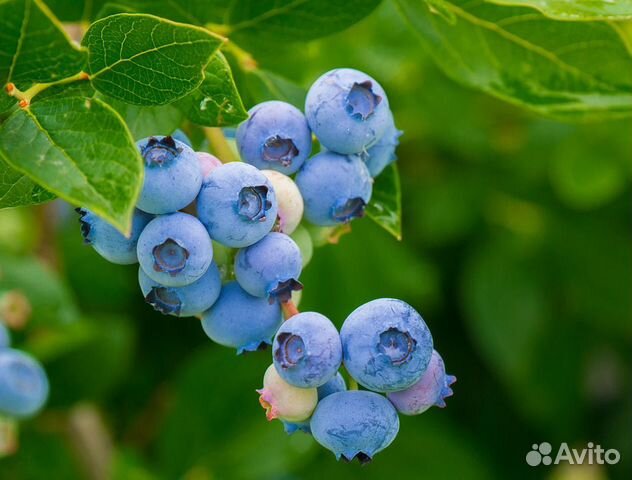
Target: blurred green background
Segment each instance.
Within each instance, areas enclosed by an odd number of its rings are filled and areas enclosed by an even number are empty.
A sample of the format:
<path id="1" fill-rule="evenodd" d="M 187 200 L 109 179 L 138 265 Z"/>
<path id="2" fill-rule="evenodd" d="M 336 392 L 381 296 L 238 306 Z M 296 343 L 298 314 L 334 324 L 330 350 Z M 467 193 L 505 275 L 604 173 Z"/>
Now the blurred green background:
<path id="1" fill-rule="evenodd" d="M 398 126 L 405 131 L 398 153 L 403 195 L 403 240 L 399 243 L 366 218 L 337 244 L 319 248 L 302 277 L 305 287 L 300 310 L 318 310 L 339 325 L 357 305 L 378 297 L 400 297 L 422 312 L 450 372 L 459 378 L 446 409 L 433 409 L 418 417 L 402 418 L 400 433 L 394 444 L 365 467 L 340 463 L 306 435 L 286 436 L 280 423 L 267 423 L 254 393 L 271 358 L 268 351 L 236 357 L 234 351 L 211 344 L 194 318 L 162 317 L 143 302 L 136 282 L 137 268 L 110 265 L 82 243 L 76 216 L 57 202 L 41 207 L 0 211 L 0 294 L 19 291 L 27 296 L 33 309 L 25 329 L 14 332 L 15 344 L 36 354 L 44 362 L 52 383 L 50 403 L 41 416 L 20 425 L 18 452 L 0 460 L 0 479 L 336 479 L 443 478 L 458 479 L 517 478 L 580 479 L 632 478 L 632 283 L 630 178 L 632 174 L 632 121 L 567 125 L 539 117 L 451 81 L 428 58 L 389 1 L 373 14 L 347 31 L 312 43 L 256 53 L 261 66 L 282 74 L 303 88 L 331 67 L 348 66 L 368 72 L 385 86 Z M 544 441 L 581 448 L 590 442 L 621 451 L 621 462 L 614 467 L 529 467 L 524 459 L 532 444 Z M 248 107 L 261 98 L 246 76 L 235 74 Z"/>

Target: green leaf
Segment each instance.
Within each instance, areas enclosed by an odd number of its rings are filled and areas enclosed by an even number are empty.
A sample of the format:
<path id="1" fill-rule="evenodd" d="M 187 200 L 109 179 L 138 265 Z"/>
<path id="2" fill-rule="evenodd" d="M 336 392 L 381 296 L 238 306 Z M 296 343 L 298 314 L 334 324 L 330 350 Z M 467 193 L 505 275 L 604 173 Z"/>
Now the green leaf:
<path id="1" fill-rule="evenodd" d="M 46 0 L 47 5 L 62 22 L 70 22 L 89 21 L 94 18 L 96 14 L 108 0 Z"/>
<path id="2" fill-rule="evenodd" d="M 533 7 L 548 17 L 560 20 L 624 20 L 632 18 L 632 0 L 618 0 L 614 1 L 602 0 L 575 0 L 571 1 L 567 0 L 486 0 L 500 5 L 525 6 Z"/>
<path id="3" fill-rule="evenodd" d="M 307 41 L 326 36 L 344 30 L 371 13 L 379 4 L 381 0 L 322 0 L 317 2 L 290 0 L 240 0 L 229 4 L 227 27 L 227 34 L 238 43 L 254 47 L 267 44 L 282 44 L 286 42 Z"/>
<path id="4" fill-rule="evenodd" d="M 344 2 L 337 0 L 322 0 L 317 2 L 301 0 L 188 0 L 175 2 L 171 0 L 119 0 L 105 6 L 103 12 L 110 12 L 125 9 L 149 13 L 180 22 L 207 26 L 213 31 L 226 35 L 239 44 L 264 48 L 289 42 L 308 41 L 342 31 L 368 15 L 380 4 L 380 0 L 348 0 Z"/>
<path id="5" fill-rule="evenodd" d="M 79 72 L 85 64 L 85 52 L 71 42 L 61 26 L 45 5 L 38 0 L 0 0 L 0 88 L 0 113 L 6 111 L 9 105 L 16 104 L 15 100 L 7 96 L 4 87 L 7 83 L 14 83 L 20 90 L 24 90 L 36 83 L 47 83 L 67 77 Z"/>
<path id="6" fill-rule="evenodd" d="M 0 127 L 0 148 L 7 162 L 15 169 L 26 174 L 48 190 L 75 205 L 87 207 L 125 233 L 130 229 L 132 212 L 142 184 L 143 167 L 141 158 L 130 134 L 119 115 L 108 105 L 97 99 L 78 97 L 56 97 L 31 104 L 30 109 L 18 109 Z"/>
<path id="7" fill-rule="evenodd" d="M 305 89 L 289 80 L 270 71 L 259 69 L 244 73 L 244 81 L 248 91 L 252 98 L 250 103 L 253 105 L 268 100 L 281 100 L 289 103 L 302 110 L 304 109 L 305 99 L 307 93 Z"/>
<path id="8" fill-rule="evenodd" d="M 399 173 L 396 164 L 391 164 L 376 178 L 373 187 L 372 197 L 366 209 L 367 216 L 399 240 L 402 238 L 401 223 L 401 191 Z"/>
<path id="9" fill-rule="evenodd" d="M 417 33 L 427 51 L 448 75 L 468 85 L 534 111 L 562 119 L 594 119 L 632 115 L 632 58 L 625 42 L 613 25 L 601 22 L 556 22 L 526 8 L 506 7 L 464 0 L 443 1 L 442 8 L 454 16 L 454 22 L 445 21 L 445 15 L 434 14 L 426 3 L 416 0 L 396 0 L 403 14 Z"/>
<path id="10" fill-rule="evenodd" d="M 170 135 L 181 125 L 184 118 L 183 114 L 174 104 L 159 106 L 145 106 L 131 105 L 115 99 L 104 97 L 103 99 L 119 113 L 124 120 L 134 139 L 138 140 L 153 135 Z"/>
<path id="11" fill-rule="evenodd" d="M 40 186 L 36 184 L 27 176 L 11 168 L 3 159 L 1 151 L 0 154 L 0 209 L 5 208 L 39 204 L 54 199 L 55 195 L 47 191 Z"/>
<path id="12" fill-rule="evenodd" d="M 188 119 L 197 124 L 208 126 L 221 126 L 237 124 L 248 117 L 234 82 L 231 69 L 222 53 L 218 52 L 213 57 L 206 68 L 204 74 L 204 80 L 198 89 L 177 102 L 177 106 L 187 115 Z"/>
<path id="13" fill-rule="evenodd" d="M 142 105 L 161 105 L 173 102 L 197 88 L 203 80 L 203 71 L 213 54 L 223 42 L 221 38 L 201 28 L 177 23 L 149 15 L 137 14 L 118 14 L 100 20 L 91 25 L 82 42 L 88 49 L 88 67 L 93 86 L 102 93 L 128 103 Z"/>

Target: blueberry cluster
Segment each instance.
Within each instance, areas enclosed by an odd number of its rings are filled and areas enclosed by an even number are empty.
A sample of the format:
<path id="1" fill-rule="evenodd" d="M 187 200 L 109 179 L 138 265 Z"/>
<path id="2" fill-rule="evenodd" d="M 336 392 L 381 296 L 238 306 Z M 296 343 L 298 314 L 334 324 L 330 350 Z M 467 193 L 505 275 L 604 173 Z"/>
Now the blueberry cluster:
<path id="1" fill-rule="evenodd" d="M 124 236 L 89 210 L 78 208 L 84 240 L 109 261 L 121 264 L 139 263 L 139 284 L 146 301 L 161 313 L 178 316 L 198 316 L 209 339 L 240 352 L 258 350 L 273 343 L 273 365 L 266 371 L 260 399 L 270 419 L 281 418 L 288 432 L 299 430 L 311 432 L 317 441 L 344 458 L 366 461 L 393 441 L 399 427 L 397 411 L 413 415 L 442 402 L 454 377 L 447 376 L 424 321 L 409 305 L 397 300 L 381 299 L 362 306 L 349 316 L 340 333 L 329 319 L 315 312 L 298 313 L 295 302 L 302 285 L 298 279 L 312 252 L 311 238 L 301 223 L 303 219 L 319 227 L 336 227 L 362 216 L 372 194 L 373 178 L 394 160 L 400 132 L 395 126 L 385 92 L 374 79 L 355 69 L 337 69 L 322 75 L 311 87 L 306 98 L 305 113 L 285 102 L 271 101 L 256 105 L 236 131 L 235 140 L 242 162 L 223 163 L 208 153 L 194 151 L 185 135 L 153 136 L 137 142 L 145 167 L 144 183 L 133 218 L 130 236 Z M 343 364 L 354 381 L 375 392 L 387 393 L 388 398 L 370 391 L 348 391 L 340 370 Z M 320 153 L 312 155 L 313 134 L 320 144 Z"/>
<path id="2" fill-rule="evenodd" d="M 28 417 L 40 410 L 48 397 L 49 387 L 48 379 L 44 370 L 38 361 L 25 352 L 10 347 L 10 335 L 4 324 L 0 323 L 0 415 L 18 419 Z"/>
<path id="3" fill-rule="evenodd" d="M 340 458 L 350 461 L 356 457 L 361 463 L 369 462 L 374 455 L 391 444 L 399 430 L 398 412 L 407 415 L 417 415 L 434 406 L 445 407 L 444 398 L 453 394 L 450 386 L 457 378 L 446 374 L 443 360 L 433 347 L 432 337 L 424 320 L 411 306 L 400 300 L 382 298 L 362 305 L 348 316 L 339 333 L 331 321 L 323 315 L 313 312 L 299 313 L 286 320 L 276 333 L 273 345 L 273 362 L 264 375 L 263 388 L 259 390 L 261 404 L 265 409 L 268 420 L 281 419 L 288 434 L 300 431 L 312 434 L 317 441 Z M 348 391 L 344 378 L 339 371 L 343 365 L 355 386 Z M 357 390 L 357 383 L 368 390 Z"/>

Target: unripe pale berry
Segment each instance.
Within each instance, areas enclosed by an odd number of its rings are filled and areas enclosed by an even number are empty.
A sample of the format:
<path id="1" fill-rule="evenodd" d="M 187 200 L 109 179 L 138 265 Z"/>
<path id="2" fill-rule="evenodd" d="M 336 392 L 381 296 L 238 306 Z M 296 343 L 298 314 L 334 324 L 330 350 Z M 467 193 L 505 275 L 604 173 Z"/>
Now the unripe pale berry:
<path id="1" fill-rule="evenodd" d="M 264 375 L 263 384 L 263 388 L 256 391 L 260 394 L 260 402 L 262 406 L 266 411 L 266 416 L 268 420 L 279 419 L 291 422 L 300 422 L 309 418 L 317 404 L 318 397 L 316 388 L 298 388 L 291 385 L 284 381 L 278 374 L 274 365 L 270 365 Z"/>
<path id="2" fill-rule="evenodd" d="M 294 181 L 288 176 L 273 170 L 262 170 L 262 173 L 268 178 L 274 189 L 276 196 L 278 205 L 279 231 L 289 235 L 295 231 L 299 224 L 302 218 L 304 209 L 303 199 L 299 190 Z"/>

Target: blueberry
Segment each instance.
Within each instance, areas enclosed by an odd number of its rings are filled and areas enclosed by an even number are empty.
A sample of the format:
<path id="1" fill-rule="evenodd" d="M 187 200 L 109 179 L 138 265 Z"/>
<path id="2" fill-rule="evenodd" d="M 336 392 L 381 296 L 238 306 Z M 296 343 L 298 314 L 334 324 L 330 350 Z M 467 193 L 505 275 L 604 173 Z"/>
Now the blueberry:
<path id="1" fill-rule="evenodd" d="M 205 273 L 197 280 L 190 284 L 180 287 L 170 287 L 162 285 L 151 279 L 140 267 L 139 272 L 139 283 L 146 301 L 156 310 L 162 313 L 182 317 L 198 315 L 207 310 L 213 305 L 219 296 L 221 289 L 221 280 L 220 273 L 215 263 L 211 263 Z"/>
<path id="2" fill-rule="evenodd" d="M 240 125 L 237 131 L 236 140 L 238 149 L 243 161 L 261 169 L 272 169 L 288 175 L 296 172 L 310 155 L 312 146 L 311 132 L 303 113 L 295 107 L 287 103 L 279 101 L 267 101 L 257 105 L 249 111 L 249 118 Z"/>
<path id="3" fill-rule="evenodd" d="M 294 423 L 301 422 L 309 418 L 317 404 L 317 390 L 314 388 L 298 388 L 287 383 L 278 374 L 274 365 L 270 365 L 264 375 L 263 388 L 256 391 L 260 394 L 259 402 L 266 411 L 266 416 L 268 420 L 279 419 L 283 421 Z"/>
<path id="4" fill-rule="evenodd" d="M 383 136 L 371 147 L 367 151 L 361 155 L 367 166 L 372 177 L 378 176 L 384 169 L 387 166 L 394 162 L 397 158 L 395 151 L 399 143 L 399 137 L 404 133 L 397 129 L 391 114 L 389 124 Z"/>
<path id="5" fill-rule="evenodd" d="M 8 329 L 2 321 L 0 321 L 0 349 L 2 349 L 10 347 L 11 343 L 11 337 Z"/>
<path id="6" fill-rule="evenodd" d="M 86 209 L 80 208 L 75 209 L 80 215 L 80 222 L 82 235 L 85 243 L 91 245 L 100 255 L 111 263 L 120 264 L 133 264 L 138 262 L 137 251 L 137 244 L 140 234 L 153 217 L 153 216 L 135 208 L 132 219 L 132 229 L 129 237 L 125 236 L 107 222 Z"/>
<path id="7" fill-rule="evenodd" d="M 254 351 L 262 348 L 270 344 L 272 338 L 282 321 L 281 310 L 278 303 L 271 304 L 265 299 L 252 296 L 243 290 L 237 282 L 230 282 L 224 285 L 218 299 L 212 307 L 202 315 L 202 325 L 205 332 L 212 340 L 224 346 L 236 348 L 238 354 L 247 351 Z"/>
<path id="8" fill-rule="evenodd" d="M 356 458 L 362 463 L 369 463 L 375 454 L 381 451 L 390 445 L 397 435 L 399 428 L 399 421 L 397 413 L 392 404 L 384 397 L 376 393 L 356 390 L 333 393 L 320 401 L 313 414 L 310 424 L 311 431 L 317 442 L 334 453 L 337 459 L 342 458 L 348 462 Z"/>
<path id="9" fill-rule="evenodd" d="M 190 284 L 199 279 L 206 271 L 211 263 L 213 255 L 211 240 L 204 226 L 194 217 L 185 213 L 178 212 L 172 214 L 158 216 L 149 223 L 142 232 L 138 241 L 137 251 L 140 264 L 145 273 L 153 280 L 164 286 L 178 287 Z"/>
<path id="10" fill-rule="evenodd" d="M 298 432 L 302 432 L 307 434 L 311 434 L 310 424 L 310 420 L 308 419 L 303 421 L 297 422 L 292 422 L 285 420 L 281 420 L 282 424 L 283 424 L 284 430 L 288 435 L 292 435 L 294 433 Z"/>
<path id="11" fill-rule="evenodd" d="M 277 199 L 278 207 L 279 229 L 280 232 L 290 235 L 296 230 L 302 218 L 304 209 L 303 199 L 299 190 L 294 181 L 288 176 L 273 170 L 262 170 L 262 172 L 268 179 L 272 185 Z"/>
<path id="12" fill-rule="evenodd" d="M 324 74 L 313 83 L 306 97 L 305 111 L 309 125 L 323 146 L 332 151 L 344 154 L 361 153 L 373 144 L 384 134 L 388 126 L 390 110 L 387 97 L 381 86 L 371 77 L 362 72 L 352 69 L 335 69 Z"/>
<path id="13" fill-rule="evenodd" d="M 202 176 L 202 184 L 206 184 L 208 176 L 215 169 L 222 166 L 222 162 L 216 157 L 208 153 L 204 152 L 196 152 Z"/>
<path id="14" fill-rule="evenodd" d="M 317 389 L 319 401 L 331 394 L 347 390 L 346 383 L 344 379 L 340 373 L 337 374 Z"/>
<path id="15" fill-rule="evenodd" d="M 302 261 L 300 251 L 295 242 L 287 235 L 276 232 L 271 232 L 258 242 L 248 247 L 239 250 L 235 258 L 234 270 L 236 278 L 240 285 L 245 291 L 254 296 L 268 298 L 270 302 L 278 301 L 283 302 L 290 300 L 292 291 L 302 289 L 302 285 L 298 280 L 302 267 Z"/>
<path id="16" fill-rule="evenodd" d="M 0 413 L 8 416 L 21 418 L 31 416 L 42 408 L 48 396 L 49 388 L 48 380 L 45 372 L 39 363 L 33 358 L 25 353 L 13 349 L 8 348 L 0 350 Z"/>
<path id="17" fill-rule="evenodd" d="M 359 156 L 345 156 L 330 152 L 323 152 L 308 160 L 298 173 L 295 180 L 305 203 L 305 218 L 314 225 L 325 226 L 336 225 L 349 222 L 354 219 L 363 216 L 365 208 L 371 198 L 372 190 L 372 179 L 366 166 Z"/>
<path id="18" fill-rule="evenodd" d="M 281 325 L 275 337 L 273 345 L 273 360 L 278 373 L 285 381 L 297 387 L 304 388 L 320 387 L 335 376 L 342 362 L 342 347 L 337 329 L 327 317 L 315 312 L 303 312 L 293 316 Z"/>
<path id="19" fill-rule="evenodd" d="M 343 349 L 343 361 L 348 372 L 357 382 L 369 389 L 380 392 L 386 392 L 406 389 L 419 380 L 428 367 L 433 349 L 432 336 L 424 320 L 411 306 L 400 300 L 384 298 L 369 302 L 359 307 L 348 316 L 341 329 L 341 338 Z"/>
<path id="20" fill-rule="evenodd" d="M 275 194 L 271 184 L 263 174 L 253 166 L 239 162 L 222 165 L 211 172 L 201 190 L 197 202 L 198 216 L 207 229 L 213 239 L 227 246 L 240 248 L 253 244 L 265 236 L 273 228 L 277 215 L 277 203 Z"/>
<path id="21" fill-rule="evenodd" d="M 145 138 L 137 143 L 145 164 L 145 171 L 143 187 L 137 204 L 138 208 L 146 212 L 157 214 L 171 213 L 179 210 L 190 204 L 196 197 L 200 189 L 202 181 L 202 175 L 197 157 L 192 149 L 184 143 L 170 136 L 164 137 L 158 136 Z"/>
<path id="22" fill-rule="evenodd" d="M 410 387 L 404 390 L 390 393 L 386 395 L 399 412 L 406 415 L 416 415 L 422 413 L 434 405 L 441 408 L 445 407 L 445 398 L 450 396 L 454 393 L 450 387 L 456 380 L 456 377 L 446 374 L 444 362 L 438 352 L 433 351 L 431 359 L 427 369 L 420 379 Z"/>

